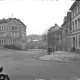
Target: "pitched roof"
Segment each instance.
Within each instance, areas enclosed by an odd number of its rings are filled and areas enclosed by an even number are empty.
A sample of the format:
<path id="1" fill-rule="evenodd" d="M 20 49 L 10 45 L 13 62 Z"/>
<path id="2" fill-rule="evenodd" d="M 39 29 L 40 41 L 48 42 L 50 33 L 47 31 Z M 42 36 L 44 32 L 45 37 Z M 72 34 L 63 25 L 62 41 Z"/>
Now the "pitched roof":
<path id="1" fill-rule="evenodd" d="M 51 32 L 57 31 L 59 28 L 59 27 L 56 23 L 55 26 L 52 27 L 48 30 Z"/>
<path id="2" fill-rule="evenodd" d="M 72 5 L 69 10 L 73 10 L 76 5 L 77 5 L 79 1 L 76 0 Z"/>
<path id="3" fill-rule="evenodd" d="M 16 20 L 22 24 L 26 27 L 26 26 L 20 19 L 12 18 L 4 19 L 4 18 L 0 20 L 0 24 L 5 23 L 7 23 L 13 20 Z"/>

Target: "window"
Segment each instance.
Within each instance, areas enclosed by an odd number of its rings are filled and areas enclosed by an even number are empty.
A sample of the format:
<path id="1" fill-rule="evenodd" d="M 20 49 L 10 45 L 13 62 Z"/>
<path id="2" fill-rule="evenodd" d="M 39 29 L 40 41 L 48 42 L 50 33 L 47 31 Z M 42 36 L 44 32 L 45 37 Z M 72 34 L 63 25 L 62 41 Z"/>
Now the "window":
<path id="1" fill-rule="evenodd" d="M 17 26 L 12 26 L 12 30 L 17 30 Z"/>
<path id="2" fill-rule="evenodd" d="M 6 29 L 5 28 L 5 26 L 2 26 L 2 30 Z"/>
<path id="3" fill-rule="evenodd" d="M 4 40 L 2 38 L 2 44 L 4 44 Z"/>
<path id="4" fill-rule="evenodd" d="M 15 36 L 14 32 L 11 32 L 11 36 Z"/>
<path id="5" fill-rule="evenodd" d="M 73 9 L 73 18 L 75 15 L 75 13 Z"/>
<path id="6" fill-rule="evenodd" d="M 12 30 L 14 30 L 14 26 L 12 26 Z"/>
<path id="7" fill-rule="evenodd" d="M 72 22 L 72 31 L 74 31 L 74 22 Z"/>
<path id="8" fill-rule="evenodd" d="M 5 26 L 3 26 L 3 30 L 5 30 Z"/>
<path id="9" fill-rule="evenodd" d="M 71 16 L 73 19 L 73 13 L 72 11 Z"/>
<path id="10" fill-rule="evenodd" d="M 70 32 L 72 29 L 70 25 L 70 27 Z"/>
<path id="11" fill-rule="evenodd" d="M 75 16 L 77 13 L 77 8 L 75 8 L 75 11 L 74 9 L 75 12 Z"/>
<path id="12" fill-rule="evenodd" d="M 16 36 L 18 36 L 18 32 L 16 32 Z"/>
<path id="13" fill-rule="evenodd" d="M 15 32 L 15 36 L 18 36 L 18 32 Z"/>
<path id="14" fill-rule="evenodd" d="M 17 27 L 15 25 L 15 30 L 17 30 Z"/>
<path id="15" fill-rule="evenodd" d="M 68 30 L 67 28 L 66 31 L 66 35 L 67 37 Z"/>
<path id="16" fill-rule="evenodd" d="M 0 36 L 6 36 L 6 32 L 0 32 Z"/>
<path id="17" fill-rule="evenodd" d="M 18 32 L 11 32 L 11 36 L 18 36 Z"/>
<path id="18" fill-rule="evenodd" d="M 75 22 L 75 30 L 77 30 L 77 19 Z"/>
<path id="19" fill-rule="evenodd" d="M 78 20 L 78 28 L 80 28 L 80 17 Z"/>
<path id="20" fill-rule="evenodd" d="M 15 36 L 16 36 L 15 32 L 14 35 Z"/>
<path id="21" fill-rule="evenodd" d="M 80 11 L 80 5 L 78 5 L 78 14 Z"/>

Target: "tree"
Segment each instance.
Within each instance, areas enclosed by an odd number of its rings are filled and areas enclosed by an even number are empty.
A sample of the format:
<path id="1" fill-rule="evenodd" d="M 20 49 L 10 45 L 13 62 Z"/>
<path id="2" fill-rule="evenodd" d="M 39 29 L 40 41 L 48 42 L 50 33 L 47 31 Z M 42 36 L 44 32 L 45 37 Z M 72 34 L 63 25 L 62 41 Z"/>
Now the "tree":
<path id="1" fill-rule="evenodd" d="M 48 31 L 48 48 L 51 47 L 52 47 L 53 53 L 55 49 L 55 48 L 57 45 L 58 44 L 57 41 L 58 37 L 57 39 L 58 35 L 57 34 L 59 27 L 56 23 L 54 27 L 53 25 Z"/>

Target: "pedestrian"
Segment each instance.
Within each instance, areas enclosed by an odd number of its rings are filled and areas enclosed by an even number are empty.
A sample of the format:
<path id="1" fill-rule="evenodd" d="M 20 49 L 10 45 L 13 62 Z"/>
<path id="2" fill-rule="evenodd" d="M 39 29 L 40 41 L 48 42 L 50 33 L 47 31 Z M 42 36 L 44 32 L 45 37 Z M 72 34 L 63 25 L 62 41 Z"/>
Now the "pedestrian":
<path id="1" fill-rule="evenodd" d="M 3 72 L 3 67 L 0 67 L 0 80 L 10 80 L 9 76 L 7 76 L 9 75 Z"/>
<path id="2" fill-rule="evenodd" d="M 49 47 L 47 53 L 48 51 L 48 54 L 49 56 L 52 51 L 52 48 Z"/>

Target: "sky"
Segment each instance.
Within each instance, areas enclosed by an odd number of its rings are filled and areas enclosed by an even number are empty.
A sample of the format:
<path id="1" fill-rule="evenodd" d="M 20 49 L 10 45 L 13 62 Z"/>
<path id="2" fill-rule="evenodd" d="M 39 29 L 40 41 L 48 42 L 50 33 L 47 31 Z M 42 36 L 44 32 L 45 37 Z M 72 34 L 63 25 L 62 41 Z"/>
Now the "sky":
<path id="1" fill-rule="evenodd" d="M 65 16 L 67 15 L 67 11 L 69 11 L 69 9 L 73 3 L 75 1 L 67 0 L 56 0 L 58 1 L 54 0 L 0 0 L 0 19 L 5 18 L 17 18 L 21 20 L 27 27 L 26 29 L 26 33 L 27 35 L 34 34 L 40 35 L 46 32 L 50 27 L 55 25 L 56 22 L 60 27 L 62 25 L 64 17 Z"/>

